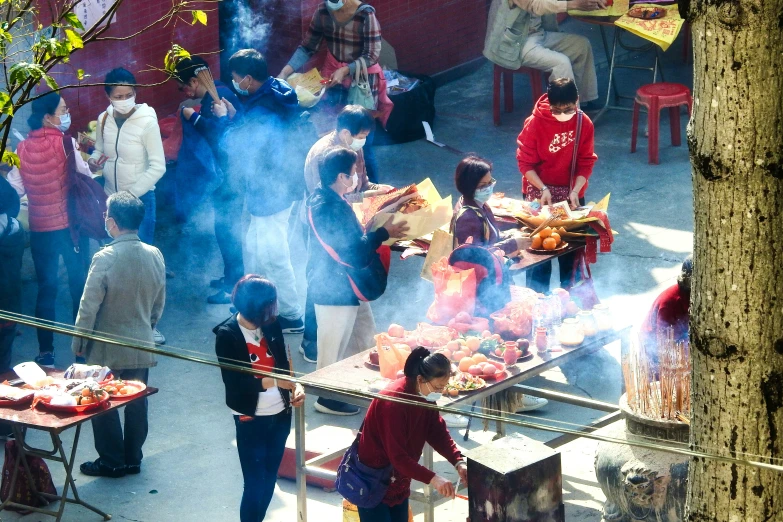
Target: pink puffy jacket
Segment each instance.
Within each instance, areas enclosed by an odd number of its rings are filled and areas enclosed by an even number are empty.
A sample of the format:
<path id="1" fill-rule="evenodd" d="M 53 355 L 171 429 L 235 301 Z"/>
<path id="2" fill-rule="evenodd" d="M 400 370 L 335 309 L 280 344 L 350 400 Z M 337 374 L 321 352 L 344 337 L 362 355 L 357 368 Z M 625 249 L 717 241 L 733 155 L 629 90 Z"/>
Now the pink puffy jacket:
<path id="1" fill-rule="evenodd" d="M 30 230 L 36 232 L 44 232 L 61 230 L 69 227 L 67 207 L 68 181 L 65 152 L 63 146 L 63 132 L 48 127 L 30 131 L 27 138 L 19 143 L 17 153 L 20 159 L 20 173 L 29 201 L 29 218 Z"/>

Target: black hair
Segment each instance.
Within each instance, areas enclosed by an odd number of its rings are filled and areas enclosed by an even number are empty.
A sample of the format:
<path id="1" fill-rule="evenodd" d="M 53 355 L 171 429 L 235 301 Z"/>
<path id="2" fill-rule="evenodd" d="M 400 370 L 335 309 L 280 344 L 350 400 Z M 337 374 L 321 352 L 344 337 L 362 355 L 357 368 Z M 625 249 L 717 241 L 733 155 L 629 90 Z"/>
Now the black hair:
<path id="1" fill-rule="evenodd" d="M 241 278 L 234 287 L 231 298 L 234 306 L 243 318 L 259 327 L 273 322 L 277 316 L 277 294 L 275 284 L 257 274 L 248 274 Z"/>
<path id="2" fill-rule="evenodd" d="M 135 88 L 137 83 L 134 75 L 129 71 L 123 68 L 115 68 L 107 74 L 104 81 L 107 85 L 104 86 L 106 94 L 110 96 L 113 90 L 117 86 L 127 86 Z"/>
<path id="3" fill-rule="evenodd" d="M 197 71 L 204 67 L 209 68 L 207 62 L 202 58 L 192 54 L 190 57 L 184 58 L 177 62 L 173 75 L 177 82 L 184 84 L 188 84 L 191 80 L 197 76 Z"/>
<path id="4" fill-rule="evenodd" d="M 319 171 L 321 186 L 325 188 L 333 184 L 341 173 L 351 176 L 352 169 L 356 162 L 358 157 L 357 153 L 345 147 L 339 146 L 328 148 L 320 162 Z"/>
<path id="5" fill-rule="evenodd" d="M 691 283 L 693 268 L 693 257 L 691 253 L 684 261 L 681 268 L 681 272 L 678 276 L 677 281 L 678 285 L 683 292 L 690 293 L 691 289 Z"/>
<path id="6" fill-rule="evenodd" d="M 547 90 L 547 95 L 550 106 L 559 106 L 576 103 L 578 99 L 578 91 L 574 80 L 566 78 L 557 78 L 550 81 Z"/>
<path id="7" fill-rule="evenodd" d="M 138 197 L 127 191 L 120 191 L 111 195 L 107 200 L 107 216 L 113 218 L 119 229 L 126 230 L 138 230 L 144 218 L 145 212 L 144 204 Z"/>
<path id="8" fill-rule="evenodd" d="M 488 173 L 492 172 L 492 163 L 476 155 L 471 154 L 461 160 L 456 169 L 455 174 L 455 182 L 457 190 L 466 198 L 473 199 L 477 188 L 482 178 Z"/>
<path id="9" fill-rule="evenodd" d="M 60 94 L 56 92 L 50 92 L 36 99 L 31 102 L 31 108 L 32 112 L 28 118 L 28 125 L 33 131 L 43 127 L 43 117 L 46 115 L 54 115 L 60 102 L 61 98 Z"/>
<path id="10" fill-rule="evenodd" d="M 404 368 L 404 373 L 407 378 L 414 380 L 420 375 L 425 382 L 438 378 L 446 377 L 451 375 L 451 363 L 447 357 L 439 353 L 431 354 L 427 348 L 423 347 L 417 347 L 411 352 L 406 361 Z"/>
<path id="11" fill-rule="evenodd" d="M 267 63 L 263 55 L 258 51 L 254 49 L 243 49 L 236 52 L 230 57 L 228 62 L 229 72 L 233 72 L 242 77 L 249 75 L 254 79 L 261 82 L 266 81 L 269 76 Z"/>
<path id="12" fill-rule="evenodd" d="M 337 132 L 344 130 L 348 130 L 353 137 L 363 132 L 372 132 L 374 125 L 374 119 L 370 111 L 365 108 L 358 105 L 348 105 L 338 114 L 336 128 Z"/>

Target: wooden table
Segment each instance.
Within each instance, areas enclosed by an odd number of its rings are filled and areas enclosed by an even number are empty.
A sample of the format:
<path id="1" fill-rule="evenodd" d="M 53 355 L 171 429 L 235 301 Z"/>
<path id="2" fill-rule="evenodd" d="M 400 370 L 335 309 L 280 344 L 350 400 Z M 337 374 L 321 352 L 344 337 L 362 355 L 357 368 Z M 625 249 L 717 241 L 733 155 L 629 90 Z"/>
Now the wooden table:
<path id="1" fill-rule="evenodd" d="M 122 401 L 110 400 L 107 406 L 100 410 L 82 414 L 69 414 L 45 410 L 42 405 L 32 411 L 29 404 L 17 407 L 0 407 L 0 420 L 10 423 L 15 437 L 18 454 L 11 480 L 11 492 L 15 489 L 20 463 L 24 467 L 26 478 L 32 489 L 39 496 L 49 501 L 60 500 L 58 511 L 17 504 L 8 499 L 0 505 L 0 510 L 13 507 L 53 516 L 59 522 L 62 517 L 66 503 L 78 504 L 100 515 L 106 520 L 110 520 L 112 516 L 80 499 L 73 477 L 73 470 L 82 423 L 138 400 L 142 400 L 158 392 L 158 388 L 148 387 L 136 397 Z M 62 463 L 66 476 L 61 495 L 54 495 L 36 491 L 27 462 L 26 456 L 31 456 Z M 52 449 L 30 447 L 26 441 L 26 433 L 28 429 L 40 430 L 49 433 L 52 443 Z M 75 427 L 73 446 L 69 458 L 66 454 L 61 438 L 62 432 Z M 61 377 L 63 372 L 46 372 L 54 377 Z M 73 499 L 68 496 L 69 486 L 73 492 Z"/>
<path id="2" fill-rule="evenodd" d="M 545 371 L 598 350 L 611 343 L 618 340 L 622 343 L 624 352 L 628 350 L 630 327 L 602 332 L 587 340 L 578 347 L 566 348 L 559 352 L 549 352 L 543 355 L 534 353 L 531 359 L 520 362 L 508 369 L 509 376 L 499 381 L 488 381 L 485 389 L 453 398 L 443 396 L 438 402 L 439 406 L 455 406 L 474 403 L 516 385 Z M 310 373 L 301 381 L 307 392 L 328 399 L 332 399 L 367 408 L 372 398 L 356 396 L 355 392 L 367 394 L 369 390 L 369 381 L 380 379 L 380 374 L 366 365 L 369 355 L 369 350 Z M 328 480 L 335 480 L 337 474 L 333 471 L 319 468 L 319 464 L 332 460 L 344 453 L 344 448 L 309 460 L 305 459 L 305 408 L 295 408 L 296 471 L 298 522 L 307 522 L 306 491 L 306 476 L 310 475 Z M 424 493 L 412 492 L 411 499 L 425 504 L 425 522 L 434 522 L 435 497 L 429 485 L 424 485 Z M 423 455 L 423 465 L 429 469 L 433 467 L 433 449 L 425 444 Z M 504 435 L 503 422 L 498 422 L 498 435 Z M 577 405 L 584 406 L 583 401 L 575 401 Z M 562 402 L 572 402 L 561 398 Z"/>

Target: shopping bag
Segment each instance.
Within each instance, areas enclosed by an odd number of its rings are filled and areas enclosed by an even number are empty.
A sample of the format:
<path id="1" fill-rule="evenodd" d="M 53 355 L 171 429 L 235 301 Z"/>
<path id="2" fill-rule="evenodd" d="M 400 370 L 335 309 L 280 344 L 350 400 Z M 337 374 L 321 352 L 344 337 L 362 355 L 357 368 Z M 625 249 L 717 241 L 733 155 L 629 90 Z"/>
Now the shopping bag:
<path id="1" fill-rule="evenodd" d="M 449 265 L 448 258 L 444 257 L 432 266 L 432 271 L 435 294 L 435 298 L 427 313 L 427 317 L 436 324 L 447 324 L 449 320 L 456 317 L 461 311 L 473 316 L 475 308 L 477 283 L 476 276 L 474 269 L 462 270 Z"/>
<path id="2" fill-rule="evenodd" d="M 9 500 L 15 503 L 35 507 L 42 507 L 48 505 L 49 501 L 35 494 L 26 479 L 24 464 L 20 461 L 18 465 L 17 478 L 13 492 L 11 488 L 11 482 L 17 460 L 18 452 L 15 440 L 8 440 L 5 445 L 5 458 L 2 470 L 2 480 L 0 484 L 0 498 L 3 502 Z M 36 489 L 40 492 L 55 495 L 57 494 L 50 471 L 44 460 L 38 457 L 27 456 L 27 463 Z"/>
<path id="3" fill-rule="evenodd" d="M 386 334 L 378 334 L 375 337 L 379 360 L 380 372 L 382 377 L 393 380 L 397 378 L 397 373 L 404 369 L 405 363 L 410 353 L 410 347 L 404 344 L 394 343 L 390 336 Z"/>
<path id="4" fill-rule="evenodd" d="M 443 258 L 449 256 L 453 250 L 453 236 L 448 232 L 441 229 L 436 229 L 433 233 L 431 242 L 427 252 L 420 276 L 423 279 L 433 283 L 432 265 Z"/>
<path id="5" fill-rule="evenodd" d="M 600 304 L 600 300 L 595 290 L 590 269 L 587 263 L 583 252 L 579 252 L 575 257 L 573 274 L 571 284 L 567 289 L 570 294 L 572 300 L 576 302 L 580 309 L 585 310 L 591 310 L 596 304 Z"/>

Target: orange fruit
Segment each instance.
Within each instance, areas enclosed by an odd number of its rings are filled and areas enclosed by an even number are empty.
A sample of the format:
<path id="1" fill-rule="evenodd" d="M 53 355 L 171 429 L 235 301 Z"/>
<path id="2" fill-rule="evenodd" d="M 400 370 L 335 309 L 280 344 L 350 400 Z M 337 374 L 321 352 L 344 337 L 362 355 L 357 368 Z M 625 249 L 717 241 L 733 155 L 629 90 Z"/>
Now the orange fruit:
<path id="1" fill-rule="evenodd" d="M 536 234 L 536 235 L 532 237 L 532 241 L 531 248 L 535 249 L 539 249 L 542 247 L 542 243 L 543 239 L 539 236 L 541 235 Z"/>
<path id="2" fill-rule="evenodd" d="M 548 227 L 547 227 L 542 230 L 541 230 L 539 234 L 542 239 L 548 238 L 552 233 L 552 229 Z"/>
<path id="3" fill-rule="evenodd" d="M 488 362 L 488 361 L 487 357 L 483 354 L 479 353 L 477 353 L 472 356 L 472 358 L 475 364 L 479 364 L 483 362 Z"/>
<path id="4" fill-rule="evenodd" d="M 474 352 L 477 351 L 480 346 L 481 340 L 480 338 L 472 336 L 467 338 L 467 347 L 470 351 Z"/>
<path id="5" fill-rule="evenodd" d="M 557 232 L 553 232 L 550 237 L 555 239 L 558 246 L 561 242 L 561 236 Z"/>
<path id="6" fill-rule="evenodd" d="M 471 366 L 472 366 L 477 363 L 470 357 L 463 357 L 459 362 L 459 370 L 463 372 L 467 372 Z"/>
<path id="7" fill-rule="evenodd" d="M 543 249 L 546 250 L 553 250 L 557 248 L 557 243 L 555 239 L 551 237 L 547 237 L 543 242 Z"/>
<path id="8" fill-rule="evenodd" d="M 566 232 L 566 229 L 562 226 L 557 229 L 557 231 L 561 234 L 562 234 Z"/>

